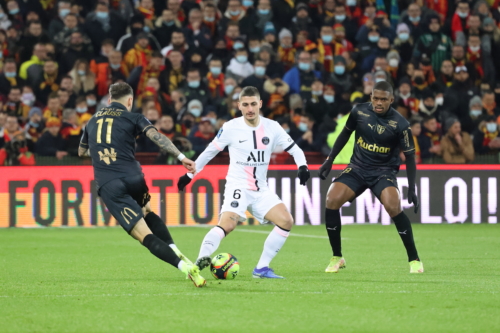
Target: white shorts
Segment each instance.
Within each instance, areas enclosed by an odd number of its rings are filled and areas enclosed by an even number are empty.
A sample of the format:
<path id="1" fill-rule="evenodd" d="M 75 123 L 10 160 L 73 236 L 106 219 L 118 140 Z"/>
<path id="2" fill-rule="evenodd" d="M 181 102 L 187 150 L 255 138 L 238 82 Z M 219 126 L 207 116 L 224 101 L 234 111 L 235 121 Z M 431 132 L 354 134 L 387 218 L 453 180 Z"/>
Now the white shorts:
<path id="1" fill-rule="evenodd" d="M 270 222 L 263 217 L 275 206 L 282 203 L 281 199 L 274 193 L 267 189 L 260 191 L 255 191 L 246 189 L 226 188 L 224 194 L 224 198 L 220 213 L 227 212 L 232 212 L 237 213 L 240 217 L 239 221 L 243 223 L 246 219 L 246 211 L 248 210 L 261 224 Z"/>

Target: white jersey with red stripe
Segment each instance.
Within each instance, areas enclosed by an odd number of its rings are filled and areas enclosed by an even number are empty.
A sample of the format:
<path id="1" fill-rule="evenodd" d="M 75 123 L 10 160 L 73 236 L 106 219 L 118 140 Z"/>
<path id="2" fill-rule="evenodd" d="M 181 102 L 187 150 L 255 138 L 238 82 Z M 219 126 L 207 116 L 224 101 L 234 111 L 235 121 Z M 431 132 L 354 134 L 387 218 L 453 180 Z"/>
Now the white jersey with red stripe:
<path id="1" fill-rule="evenodd" d="M 243 117 L 233 119 L 225 123 L 213 140 L 196 160 L 196 174 L 198 174 L 210 160 L 227 146 L 229 151 L 230 164 L 226 178 L 227 183 L 226 187 L 231 187 L 258 191 L 267 189 L 267 173 L 271 155 L 277 146 L 281 146 L 286 151 L 293 156 L 297 166 L 307 165 L 304 153 L 295 143 L 292 139 L 276 121 L 261 116 L 257 127 L 248 126 Z"/>

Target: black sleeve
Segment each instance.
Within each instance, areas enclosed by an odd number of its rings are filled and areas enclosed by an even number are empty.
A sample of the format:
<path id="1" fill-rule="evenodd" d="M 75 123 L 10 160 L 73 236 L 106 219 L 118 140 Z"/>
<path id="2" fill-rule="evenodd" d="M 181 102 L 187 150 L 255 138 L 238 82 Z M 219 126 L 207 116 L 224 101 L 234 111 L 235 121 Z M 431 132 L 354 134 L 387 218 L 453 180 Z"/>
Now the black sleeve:
<path id="1" fill-rule="evenodd" d="M 147 118 L 146 118 L 141 114 L 137 114 L 137 119 L 135 124 L 136 130 L 137 135 L 144 133 L 144 134 L 151 128 L 152 128 L 156 129 Z"/>
<path id="2" fill-rule="evenodd" d="M 405 155 L 406 159 L 406 167 L 408 182 L 409 189 L 410 191 L 414 191 L 415 189 L 416 169 L 415 155 L 413 154 L 409 154 L 411 155 Z"/>
<path id="3" fill-rule="evenodd" d="M 415 154 L 415 146 L 413 137 L 411 129 L 407 123 L 406 126 L 401 129 L 400 127 L 400 132 L 399 137 L 400 145 L 405 156 Z"/>
<path id="4" fill-rule="evenodd" d="M 87 129 L 86 127 L 83 131 L 83 133 L 80 142 L 80 147 L 87 149 L 89 148 L 88 142 L 88 138 Z"/>
<path id="5" fill-rule="evenodd" d="M 357 126 L 358 110 L 355 109 L 357 108 L 353 108 L 350 113 L 348 117 L 348 119 L 345 126 L 351 131 L 351 132 L 355 130 Z"/>

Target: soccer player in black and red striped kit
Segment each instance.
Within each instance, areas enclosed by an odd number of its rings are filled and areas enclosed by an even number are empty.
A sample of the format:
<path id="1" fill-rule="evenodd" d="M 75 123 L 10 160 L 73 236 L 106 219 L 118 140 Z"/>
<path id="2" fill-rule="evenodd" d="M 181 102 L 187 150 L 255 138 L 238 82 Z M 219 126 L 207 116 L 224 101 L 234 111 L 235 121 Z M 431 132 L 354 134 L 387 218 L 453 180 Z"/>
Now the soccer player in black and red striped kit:
<path id="1" fill-rule="evenodd" d="M 333 161 L 348 141 L 353 131 L 355 131 L 355 147 L 349 164 L 333 182 L 327 193 L 325 218 L 327 231 L 333 252 L 333 257 L 325 271 L 331 273 L 345 267 L 346 263 L 341 252 L 341 219 L 339 210 L 347 201 L 351 202 L 369 188 L 380 201 L 394 222 L 406 249 L 410 265 L 410 273 L 424 273 L 423 265 L 419 258 L 413 238 L 411 222 L 401 208 L 401 200 L 396 177 L 401 162 L 399 155 L 401 150 L 405 154 L 408 180 L 408 202 L 414 204 L 415 214 L 418 210 L 418 199 L 415 192 L 415 180 L 416 174 L 415 151 L 412 133 L 408 121 L 391 106 L 394 100 L 393 89 L 389 83 L 383 81 L 375 84 L 371 96 L 371 102 L 356 105 L 350 113 L 345 127 L 337 139 L 328 157 L 319 170 L 319 177 L 324 180 L 331 170 Z"/>

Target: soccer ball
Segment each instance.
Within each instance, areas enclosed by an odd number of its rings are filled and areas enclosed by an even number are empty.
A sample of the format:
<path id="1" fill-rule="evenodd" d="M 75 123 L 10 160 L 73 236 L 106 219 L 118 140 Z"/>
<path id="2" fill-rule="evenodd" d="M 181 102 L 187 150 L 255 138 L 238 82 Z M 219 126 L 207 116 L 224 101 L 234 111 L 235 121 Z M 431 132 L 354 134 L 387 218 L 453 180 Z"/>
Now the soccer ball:
<path id="1" fill-rule="evenodd" d="M 235 279 L 239 271 L 239 264 L 236 257 L 229 253 L 222 253 L 215 256 L 211 261 L 210 270 L 215 279 L 225 279 L 230 280 Z"/>

